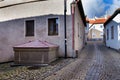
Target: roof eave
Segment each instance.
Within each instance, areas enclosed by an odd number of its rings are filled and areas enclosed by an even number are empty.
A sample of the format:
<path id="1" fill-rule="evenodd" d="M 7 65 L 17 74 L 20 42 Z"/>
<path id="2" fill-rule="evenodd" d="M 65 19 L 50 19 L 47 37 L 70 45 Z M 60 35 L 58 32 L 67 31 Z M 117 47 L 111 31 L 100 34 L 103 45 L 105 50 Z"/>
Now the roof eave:
<path id="1" fill-rule="evenodd" d="M 104 24 L 104 26 L 106 26 L 119 12 L 120 14 L 120 9 L 117 9 L 113 14 Z"/>
<path id="2" fill-rule="evenodd" d="M 2 6 L 0 6 L 0 10 L 2 8 L 5 8 L 18 5 L 30 3 L 42 1 L 47 1 L 45 0 L 35 0 L 31 1 L 23 2 L 11 4 Z"/>
<path id="3" fill-rule="evenodd" d="M 82 20 L 84 24 L 85 27 L 86 25 L 86 18 L 84 13 L 83 6 L 81 0 L 79 0 L 77 4 L 78 5 L 79 11 L 81 14 Z"/>

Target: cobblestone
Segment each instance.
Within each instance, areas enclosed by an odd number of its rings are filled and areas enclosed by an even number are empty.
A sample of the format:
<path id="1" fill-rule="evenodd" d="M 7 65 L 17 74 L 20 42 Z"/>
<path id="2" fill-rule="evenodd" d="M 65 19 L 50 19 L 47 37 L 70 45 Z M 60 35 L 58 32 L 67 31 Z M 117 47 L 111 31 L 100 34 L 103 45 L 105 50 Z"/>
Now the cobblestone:
<path id="1" fill-rule="evenodd" d="M 73 62 L 77 59 L 60 59 L 52 63 L 48 66 L 44 67 L 39 67 L 36 69 L 32 69 L 32 67 L 30 66 L 24 66 L 14 67 L 10 67 L 10 64 L 12 63 L 0 64 L 0 80 L 42 80 L 47 77 L 54 73 L 55 72 L 61 69 L 72 62 Z"/>
<path id="2" fill-rule="evenodd" d="M 10 63 L 6 64 L 0 64 L 0 80 L 120 80 L 120 53 L 119 53 L 112 49 L 110 49 L 106 47 L 100 42 L 88 42 L 88 44 L 82 51 L 79 55 L 79 57 L 75 59 L 61 59 L 52 63 L 52 64 L 46 67 L 40 67 L 37 69 L 30 70 L 30 66 L 26 67 L 25 66 L 17 67 L 9 67 Z"/>
<path id="3" fill-rule="evenodd" d="M 59 71 L 55 73 L 57 75 L 52 75 L 46 78 L 45 80 L 120 80 L 120 53 L 117 52 L 111 49 L 107 48 L 100 42 L 89 42 L 88 44 L 80 54 L 78 59 L 74 62 L 68 65 Z"/>

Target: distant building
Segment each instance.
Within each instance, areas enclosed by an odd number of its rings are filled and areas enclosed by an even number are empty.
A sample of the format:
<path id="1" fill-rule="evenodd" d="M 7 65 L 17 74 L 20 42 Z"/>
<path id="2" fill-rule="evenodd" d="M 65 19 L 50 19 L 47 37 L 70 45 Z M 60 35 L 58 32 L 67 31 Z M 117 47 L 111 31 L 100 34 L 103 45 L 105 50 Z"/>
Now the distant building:
<path id="1" fill-rule="evenodd" d="M 120 50 L 120 8 L 118 9 L 114 12 L 114 13 L 104 24 L 105 28 L 104 33 L 105 31 L 105 42 L 107 47 L 113 48 L 119 50 Z"/>
<path id="2" fill-rule="evenodd" d="M 67 30 L 66 31 L 67 35 L 67 39 L 65 39 L 65 28 L 64 29 L 65 20 L 64 22 L 65 12 L 63 11 L 66 11 L 65 8 L 64 0 L 5 0 L 0 2 L 0 62 L 4 62 L 13 60 L 14 56 L 13 47 L 30 41 L 37 40 L 46 41 L 55 44 L 59 46 L 59 51 L 58 56 L 60 57 L 64 57 L 65 55 L 65 40 L 67 41 L 67 57 L 75 57 L 77 53 L 81 50 L 84 45 L 85 25 L 86 27 L 85 17 L 82 5 L 81 0 L 66 0 L 67 2 L 66 22 L 66 26 Z"/>
<path id="3" fill-rule="evenodd" d="M 91 40 L 102 40 L 103 38 L 103 32 L 99 30 L 95 29 L 91 29 L 88 34 L 88 39 Z"/>
<path id="4" fill-rule="evenodd" d="M 85 31 L 87 35 L 85 36 L 87 36 L 87 40 L 103 40 L 103 36 L 104 32 L 103 34 L 104 26 L 103 27 L 104 22 L 108 19 L 106 18 L 96 18 L 92 19 L 87 19 L 87 24 L 86 31 Z"/>

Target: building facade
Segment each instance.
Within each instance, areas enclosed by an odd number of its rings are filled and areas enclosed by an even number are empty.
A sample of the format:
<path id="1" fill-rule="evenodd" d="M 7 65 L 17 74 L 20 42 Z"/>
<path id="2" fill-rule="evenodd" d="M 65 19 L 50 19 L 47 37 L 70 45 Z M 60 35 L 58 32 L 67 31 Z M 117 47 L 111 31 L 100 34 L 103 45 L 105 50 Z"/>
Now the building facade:
<path id="1" fill-rule="evenodd" d="M 103 36 L 104 32 L 103 29 L 104 31 L 104 24 L 103 26 L 104 22 L 108 19 L 106 18 L 96 18 L 92 19 L 87 19 L 87 26 L 86 30 L 87 36 L 87 40 L 103 40 Z"/>
<path id="2" fill-rule="evenodd" d="M 14 58 L 14 56 L 13 47 L 17 45 L 25 43 L 30 41 L 37 40 L 46 41 L 55 44 L 59 46 L 59 54 L 58 52 L 59 57 L 64 57 L 65 55 L 65 31 L 64 25 L 65 23 L 64 19 L 65 17 L 65 5 L 64 0 L 44 0 L 40 1 L 32 0 L 28 0 L 20 2 L 15 0 L 11 0 L 14 2 L 10 3 L 9 4 L 9 0 L 4 0 L 7 2 L 3 2 L 5 1 L 0 2 L 0 37 L 0 62 L 12 61 Z M 86 24 L 85 23 L 85 18 L 83 9 L 82 4 L 80 0 L 74 0 L 76 1 L 71 0 L 67 0 L 67 4 L 66 21 L 67 45 L 67 57 L 75 57 L 77 52 L 78 53 L 81 50 L 84 45 L 84 39 L 85 31 L 84 29 Z"/>
<path id="3" fill-rule="evenodd" d="M 120 19 L 119 21 L 120 17 L 120 9 L 117 9 L 111 17 L 105 22 L 104 27 L 105 25 L 105 31 L 104 29 L 105 35 L 105 43 L 107 47 L 113 48 L 117 50 L 120 50 Z"/>

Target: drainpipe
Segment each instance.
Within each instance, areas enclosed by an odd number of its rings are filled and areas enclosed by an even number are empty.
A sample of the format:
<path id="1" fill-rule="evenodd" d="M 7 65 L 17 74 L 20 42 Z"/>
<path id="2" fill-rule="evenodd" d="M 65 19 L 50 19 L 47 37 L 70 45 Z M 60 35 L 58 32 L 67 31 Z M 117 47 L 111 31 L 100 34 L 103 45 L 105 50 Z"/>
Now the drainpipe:
<path id="1" fill-rule="evenodd" d="M 72 3 L 72 47 L 74 51 L 74 29 L 75 19 L 74 21 L 75 15 L 75 5 L 76 4 Z"/>
<path id="2" fill-rule="evenodd" d="M 64 33 L 65 37 L 64 35 L 65 39 L 65 58 L 67 58 L 67 36 L 66 23 L 66 18 L 67 6 L 67 0 L 64 0 Z"/>

